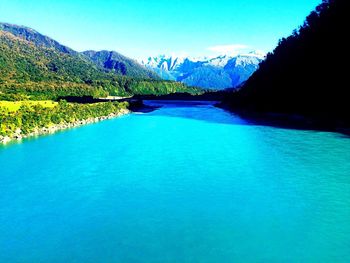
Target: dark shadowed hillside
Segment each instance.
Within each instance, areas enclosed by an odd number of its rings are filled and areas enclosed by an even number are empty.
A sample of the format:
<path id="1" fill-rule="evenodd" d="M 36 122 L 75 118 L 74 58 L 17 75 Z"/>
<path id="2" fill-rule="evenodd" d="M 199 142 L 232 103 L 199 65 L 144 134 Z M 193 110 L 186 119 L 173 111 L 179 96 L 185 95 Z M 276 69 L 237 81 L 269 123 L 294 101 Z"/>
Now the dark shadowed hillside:
<path id="1" fill-rule="evenodd" d="M 98 66 L 104 69 L 121 75 L 125 75 L 137 78 L 141 78 L 145 79 L 149 78 L 156 79 L 160 78 L 157 75 L 157 74 L 141 65 L 136 61 L 131 59 L 116 52 L 112 51 L 86 51 L 82 53 L 94 62 Z"/>
<path id="2" fill-rule="evenodd" d="M 226 102 L 233 109 L 259 113 L 268 112 L 295 114 L 341 122 L 345 121 L 349 123 L 350 119 L 349 102 L 348 66 L 346 64 L 349 60 L 347 35 L 349 28 L 348 18 L 349 6 L 346 0 L 324 0 L 306 19 L 305 23 L 289 37 L 281 39 L 273 53 L 268 55 L 265 61 L 261 63 L 260 67 L 239 91 L 226 98 Z"/>

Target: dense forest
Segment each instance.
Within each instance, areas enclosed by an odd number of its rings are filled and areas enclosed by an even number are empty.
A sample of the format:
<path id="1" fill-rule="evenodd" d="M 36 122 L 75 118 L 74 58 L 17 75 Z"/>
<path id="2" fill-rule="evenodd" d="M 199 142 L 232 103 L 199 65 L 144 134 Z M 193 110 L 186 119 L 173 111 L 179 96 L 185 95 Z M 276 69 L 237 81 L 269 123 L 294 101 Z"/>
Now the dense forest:
<path id="1" fill-rule="evenodd" d="M 267 56 L 266 60 L 261 63 L 259 68 L 245 84 L 241 89 L 226 97 L 225 103 L 235 110 L 257 113 L 270 112 L 302 115 L 327 120 L 350 123 L 348 80 L 347 75 L 348 67 L 344 65 L 344 60 L 347 64 L 349 56 L 348 43 L 345 39 L 348 31 L 348 3 L 344 0 L 324 0 L 307 18 L 303 25 L 289 37 L 281 39 L 275 50 Z"/>
<path id="2" fill-rule="evenodd" d="M 80 120 L 85 120 L 89 118 L 94 118 L 108 115 L 112 113 L 118 113 L 122 109 L 126 109 L 129 103 L 125 102 L 120 103 L 116 102 L 110 102 L 91 104 L 72 104 L 62 100 L 54 107 L 45 107 L 39 104 L 33 105 L 23 103 L 18 110 L 13 111 L 0 107 L 0 142 L 2 137 L 7 136 L 12 137 L 16 131 L 20 131 L 20 134 L 25 135 L 30 133 L 37 129 L 54 125 L 73 123 Z"/>

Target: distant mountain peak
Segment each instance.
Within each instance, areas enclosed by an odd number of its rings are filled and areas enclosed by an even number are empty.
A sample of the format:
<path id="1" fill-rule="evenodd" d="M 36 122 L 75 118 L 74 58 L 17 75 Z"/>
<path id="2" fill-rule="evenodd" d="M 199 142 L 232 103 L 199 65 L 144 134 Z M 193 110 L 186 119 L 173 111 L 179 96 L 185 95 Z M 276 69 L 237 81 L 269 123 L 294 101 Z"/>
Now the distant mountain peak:
<path id="1" fill-rule="evenodd" d="M 164 79 L 180 81 L 188 85 L 197 86 L 204 88 L 222 89 L 227 88 L 237 87 L 245 81 L 252 75 L 266 55 L 260 51 L 252 51 L 246 54 L 240 54 L 235 56 L 231 56 L 227 54 L 211 57 L 199 57 L 195 58 L 188 56 L 161 55 L 140 60 L 140 63 L 146 67 L 153 70 Z"/>

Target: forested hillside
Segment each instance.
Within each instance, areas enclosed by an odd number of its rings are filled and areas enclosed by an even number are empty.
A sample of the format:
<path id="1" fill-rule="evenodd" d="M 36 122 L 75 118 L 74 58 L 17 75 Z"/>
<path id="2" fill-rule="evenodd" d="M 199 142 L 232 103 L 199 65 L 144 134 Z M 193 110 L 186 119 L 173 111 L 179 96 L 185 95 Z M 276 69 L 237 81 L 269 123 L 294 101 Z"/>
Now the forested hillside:
<path id="1" fill-rule="evenodd" d="M 8 32 L 18 37 L 31 42 L 35 45 L 41 47 L 51 48 L 63 53 L 72 54 L 77 54 L 79 53 L 75 51 L 70 48 L 65 46 L 54 40 L 48 37 L 41 34 L 35 30 L 27 27 L 6 23 L 0 23 L 0 30 L 6 32 Z"/>
<path id="2" fill-rule="evenodd" d="M 348 43 L 345 39 L 349 24 L 347 16 L 348 4 L 345 0 L 325 0 L 307 17 L 305 23 L 289 37 L 281 39 L 275 50 L 261 63 L 259 68 L 240 90 L 227 97 L 226 101 L 231 108 L 253 112 L 272 112 L 304 115 L 331 120 L 350 121 L 349 102 L 348 68 L 343 63 L 349 60 Z"/>

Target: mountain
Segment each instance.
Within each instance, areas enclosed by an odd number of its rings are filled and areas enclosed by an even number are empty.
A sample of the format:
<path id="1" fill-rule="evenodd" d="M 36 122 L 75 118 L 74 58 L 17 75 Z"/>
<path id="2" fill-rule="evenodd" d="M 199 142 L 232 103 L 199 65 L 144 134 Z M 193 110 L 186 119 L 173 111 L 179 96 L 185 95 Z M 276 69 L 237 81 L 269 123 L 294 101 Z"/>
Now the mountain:
<path id="1" fill-rule="evenodd" d="M 79 55 L 82 59 L 86 58 L 92 62 L 98 67 L 107 71 L 112 71 L 117 74 L 143 79 L 160 79 L 154 72 L 147 69 L 134 60 L 113 51 L 87 51 L 80 53 L 70 48 L 65 46 L 54 40 L 46 36 L 41 34 L 35 30 L 27 27 L 15 25 L 7 23 L 0 23 L 0 31 L 8 32 L 20 38 L 28 41 L 34 44 L 38 47 L 43 47 L 53 49 L 59 52 L 72 55 L 79 57 Z"/>
<path id="2" fill-rule="evenodd" d="M 150 57 L 145 60 L 141 60 L 141 64 L 150 69 L 154 70 L 161 78 L 169 80 L 181 81 L 187 85 L 199 87 L 207 89 L 215 89 L 219 90 L 227 88 L 237 87 L 247 80 L 258 68 L 259 64 L 264 60 L 265 56 L 264 54 L 256 52 L 251 52 L 251 53 L 234 56 L 225 55 L 212 58 L 196 58 L 167 56 L 163 55 L 156 57 Z"/>
<path id="3" fill-rule="evenodd" d="M 98 79 L 101 80 L 110 78 L 107 74 L 101 71 L 91 62 L 80 57 L 68 53 L 60 52 L 53 48 L 48 48 L 41 45 L 16 36 L 8 32 L 0 30 L 0 91 L 13 93 L 17 90 L 33 90 L 34 92 L 45 89 L 50 89 L 57 90 L 60 85 L 62 90 L 69 86 L 72 91 L 79 89 L 82 93 L 89 92 L 94 89 L 87 84 L 88 83 Z"/>
<path id="4" fill-rule="evenodd" d="M 29 41 L 37 46 L 41 47 L 52 48 L 60 52 L 68 54 L 77 54 L 79 53 L 67 47 L 48 37 L 41 34 L 33 29 L 27 27 L 6 23 L 0 23 L 0 30 L 3 31 L 8 32 L 16 36 L 25 40 Z"/>
<path id="5" fill-rule="evenodd" d="M 253 113 L 279 113 L 291 115 L 298 115 L 317 120 L 350 125 L 350 113 L 349 108 L 350 94 L 347 62 L 350 58 L 346 38 L 348 30 L 348 18 L 349 8 L 347 0 L 323 0 L 321 4 L 307 17 L 303 25 L 290 36 L 281 40 L 273 53 L 267 55 L 266 60 L 260 64 L 259 68 L 243 86 L 239 91 L 231 94 L 225 101 L 232 109 Z"/>
<path id="6" fill-rule="evenodd" d="M 146 79 L 152 78 L 153 79 L 159 79 L 158 75 L 149 69 L 139 64 L 138 62 L 120 54 L 114 51 L 91 51 L 86 51 L 81 53 L 89 58 L 93 62 L 99 67 L 104 69 L 121 75 L 125 75 L 137 78 Z"/>
<path id="7" fill-rule="evenodd" d="M 56 99 L 63 96 L 94 96 L 148 94 L 165 94 L 177 92 L 184 92 L 195 93 L 199 91 L 179 83 L 159 80 L 150 78 L 135 78 L 118 74 L 114 71 L 107 71 L 94 63 L 90 58 L 58 43 L 58 42 L 40 34 L 34 30 L 24 27 L 15 26 L 7 24 L 1 24 L 0 33 L 0 99 L 9 99 L 16 100 L 30 97 L 42 99 L 43 98 Z"/>

